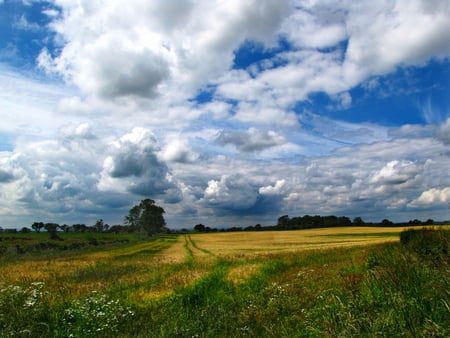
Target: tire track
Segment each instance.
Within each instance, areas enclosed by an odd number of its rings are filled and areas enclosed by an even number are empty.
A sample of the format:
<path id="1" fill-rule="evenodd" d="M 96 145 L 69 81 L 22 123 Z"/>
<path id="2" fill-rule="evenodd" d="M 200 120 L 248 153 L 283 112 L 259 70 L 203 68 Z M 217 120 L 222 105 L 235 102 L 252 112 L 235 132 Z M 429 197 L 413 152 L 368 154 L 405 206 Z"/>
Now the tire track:
<path id="1" fill-rule="evenodd" d="M 187 256 L 187 260 L 190 261 L 195 261 L 196 258 L 201 257 L 216 257 L 216 255 L 212 252 L 203 248 L 199 247 L 195 241 L 194 241 L 190 235 L 185 235 L 185 244 L 184 244 Z"/>

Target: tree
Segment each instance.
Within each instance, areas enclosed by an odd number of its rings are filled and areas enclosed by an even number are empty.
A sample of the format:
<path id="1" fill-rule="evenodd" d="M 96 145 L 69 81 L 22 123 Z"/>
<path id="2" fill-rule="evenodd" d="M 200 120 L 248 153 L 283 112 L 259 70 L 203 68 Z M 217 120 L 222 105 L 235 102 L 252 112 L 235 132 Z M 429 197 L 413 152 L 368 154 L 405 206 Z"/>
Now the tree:
<path id="1" fill-rule="evenodd" d="M 46 223 L 44 226 L 44 227 L 50 235 L 50 239 L 55 240 L 63 240 L 58 236 L 57 231 L 58 227 L 59 229 L 59 224 L 53 223 Z"/>
<path id="2" fill-rule="evenodd" d="M 202 224 L 198 224 L 194 226 L 194 230 L 198 232 L 205 232 L 206 229 L 205 225 Z"/>
<path id="3" fill-rule="evenodd" d="M 40 232 L 43 227 L 44 229 L 44 223 L 42 222 L 34 222 L 31 226 L 31 228 L 35 230 L 35 231 L 39 233 Z"/>
<path id="4" fill-rule="evenodd" d="M 277 223 L 277 227 L 280 229 L 287 229 L 289 222 L 289 217 L 288 215 L 284 215 L 279 217 Z"/>
<path id="5" fill-rule="evenodd" d="M 131 226 L 136 229 L 142 229 L 146 231 L 148 235 L 151 235 L 162 232 L 164 231 L 166 223 L 163 215 L 165 212 L 163 208 L 155 204 L 155 201 L 151 199 L 145 199 L 141 200 L 140 204 L 132 207 L 129 212 L 129 213 L 125 218 L 125 223 Z"/>
<path id="6" fill-rule="evenodd" d="M 86 232 L 87 228 L 88 227 L 84 224 L 73 224 L 72 227 L 73 231 L 78 233 L 82 233 Z"/>
<path id="7" fill-rule="evenodd" d="M 390 227 L 394 225 L 395 224 L 391 221 L 387 219 L 383 219 L 381 223 L 382 226 L 386 227 Z"/>
<path id="8" fill-rule="evenodd" d="M 100 233 L 104 231 L 105 231 L 105 225 L 103 219 L 99 219 L 98 221 L 97 219 L 95 226 L 94 224 L 94 229 L 95 227 L 96 232 Z"/>
<path id="9" fill-rule="evenodd" d="M 360 217 L 355 217 L 353 221 L 353 224 L 356 226 L 363 226 L 365 224 L 362 218 Z"/>

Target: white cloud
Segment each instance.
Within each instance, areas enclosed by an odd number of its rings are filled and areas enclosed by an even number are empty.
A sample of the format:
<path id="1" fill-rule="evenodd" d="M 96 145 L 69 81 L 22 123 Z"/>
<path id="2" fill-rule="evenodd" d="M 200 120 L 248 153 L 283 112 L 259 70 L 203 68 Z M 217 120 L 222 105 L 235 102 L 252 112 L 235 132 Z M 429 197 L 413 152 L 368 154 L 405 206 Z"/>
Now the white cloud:
<path id="1" fill-rule="evenodd" d="M 341 9 L 330 8 L 326 3 L 317 1 L 304 2 L 295 2 L 297 6 L 297 10 L 293 12 L 289 19 L 285 21 L 282 31 L 286 33 L 288 37 L 297 47 L 316 48 L 321 48 L 332 47 L 347 37 L 345 23 L 345 10 Z"/>
<path id="2" fill-rule="evenodd" d="M 129 133 L 124 135 L 117 141 L 113 143 L 111 150 L 111 154 L 105 158 L 100 180 L 98 184 L 98 189 L 102 191 L 122 192 L 123 193 L 129 192 L 138 195 L 160 197 L 171 188 L 175 188 L 168 178 L 169 173 L 168 168 L 165 163 L 158 160 L 157 153 L 159 150 L 159 146 L 153 134 L 149 131 L 143 128 L 135 128 Z"/>
<path id="3" fill-rule="evenodd" d="M 258 130 L 254 128 L 251 128 L 246 131 L 224 130 L 217 136 L 216 142 L 223 145 L 231 144 L 239 150 L 243 152 L 255 152 L 262 151 L 269 148 L 281 145 L 286 143 L 286 139 L 282 136 L 271 130 Z"/>
<path id="4" fill-rule="evenodd" d="M 204 195 L 201 201 L 207 206 L 216 209 L 220 212 L 224 210 L 234 211 L 245 210 L 249 209 L 254 206 L 258 198 L 258 191 L 248 182 L 247 178 L 240 175 L 223 175 L 220 180 L 210 180 L 207 187 L 204 192 Z"/>
<path id="5" fill-rule="evenodd" d="M 360 4 L 353 3 L 350 7 L 349 15 L 346 26 L 350 37 L 345 62 L 348 66 L 353 65 L 358 69 L 370 75 L 384 74 L 392 70 L 399 65 L 417 65 L 427 61 L 430 57 L 448 57 L 450 53 L 450 41 L 447 32 L 450 28 L 450 24 L 448 18 L 450 14 L 450 4 L 445 1 L 436 1 L 432 3 L 418 0 L 419 1 L 383 1 Z"/>
<path id="6" fill-rule="evenodd" d="M 233 52 L 246 38 L 267 40 L 278 28 L 288 9 L 287 1 L 271 1 L 246 3 L 241 1 L 215 2 L 201 2 L 179 1 L 169 4 L 165 1 L 154 1 L 147 3 L 133 1 L 124 7 L 121 1 L 111 1 L 104 5 L 66 1 L 56 2 L 63 7 L 64 19 L 54 22 L 53 28 L 65 42 L 60 55 L 52 57 L 44 50 L 40 58 L 40 65 L 49 71 L 58 72 L 69 81 L 73 81 L 86 95 L 95 95 L 113 99 L 131 95 L 149 99 L 157 95 L 174 97 L 170 91 L 175 90 L 178 98 L 187 98 L 214 76 L 228 69 L 233 62 Z"/>
<path id="7" fill-rule="evenodd" d="M 273 186 L 271 185 L 259 188 L 259 193 L 263 195 L 279 195 L 283 193 L 283 188 L 286 182 L 286 180 L 284 179 L 279 179 L 281 180 L 277 180 Z"/>
<path id="8" fill-rule="evenodd" d="M 395 185 L 402 184 L 411 180 L 418 174 L 418 169 L 416 165 L 412 162 L 403 160 L 403 161 L 394 160 L 389 162 L 381 169 L 372 176 L 371 182 L 382 185 Z"/>
<path id="9" fill-rule="evenodd" d="M 413 200 L 410 204 L 411 208 L 431 205 L 436 204 L 443 204 L 450 203 L 450 187 L 446 187 L 441 189 L 439 188 L 433 188 L 425 191 L 421 193 L 421 194 L 417 199 Z"/>
<path id="10" fill-rule="evenodd" d="M 174 137 L 169 141 L 158 155 L 162 160 L 170 162 L 174 162 L 185 163 L 194 162 L 199 159 L 199 154 L 192 150 L 188 144 L 188 140 L 182 140 L 181 137 Z"/>
<path id="11" fill-rule="evenodd" d="M 107 212 L 117 221 L 131 203 L 147 195 L 170 205 L 167 217 L 231 217 L 253 215 L 276 218 L 281 214 L 352 214 L 356 210 L 373 219 L 385 211 L 397 217 L 448 198 L 450 119 L 438 126 L 407 125 L 399 128 L 390 128 L 368 123 L 346 123 L 322 116 L 312 107 L 299 112 L 299 102 L 310 103 L 311 93 L 326 93 L 330 101 L 329 110 L 349 109 L 362 98 L 350 90 L 364 82 L 364 91 L 379 88 L 383 82 L 378 77 L 405 66 L 422 66 L 432 59 L 448 59 L 450 52 L 449 28 L 450 6 L 447 1 L 295 1 L 264 1 L 130 0 L 126 6 L 118 0 L 104 2 L 67 0 L 55 0 L 61 11 L 47 10 L 43 13 L 51 22 L 50 26 L 57 34 L 54 41 L 41 51 L 38 61 L 41 67 L 66 81 L 66 86 L 36 77 L 27 77 L 4 67 L 0 68 L 0 110 L 3 114 L 0 132 L 6 135 L 12 151 L 0 152 L 0 213 L 4 218 L 20 209 L 26 219 L 39 216 L 95 218 L 96 213 Z M 245 69 L 233 69 L 236 53 L 243 44 L 257 46 L 264 60 L 244 60 Z M 436 112 L 430 101 L 429 107 L 423 107 L 428 122 L 441 122 L 446 112 Z M 28 23 L 25 15 L 19 22 L 25 29 Z"/>

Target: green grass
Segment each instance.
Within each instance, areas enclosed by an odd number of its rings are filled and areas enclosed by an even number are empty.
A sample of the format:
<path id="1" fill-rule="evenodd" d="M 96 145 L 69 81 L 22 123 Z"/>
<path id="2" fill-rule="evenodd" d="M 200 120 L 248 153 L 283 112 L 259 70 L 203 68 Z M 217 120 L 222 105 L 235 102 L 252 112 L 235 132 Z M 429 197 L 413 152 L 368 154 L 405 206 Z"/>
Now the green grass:
<path id="1" fill-rule="evenodd" d="M 5 272 L 0 278 L 0 337 L 259 337 L 450 337 L 450 278 L 448 252 L 439 252 L 439 261 L 424 255 L 410 244 L 392 243 L 298 252 L 269 252 L 253 256 L 237 255 L 220 256 L 210 249 L 203 249 L 194 236 L 169 236 L 150 241 L 108 246 L 89 252 L 82 251 L 75 255 L 61 250 L 58 262 L 62 266 L 47 266 L 54 260 L 42 261 L 42 257 L 33 261 L 32 257 L 11 263 L 18 274 L 32 263 L 49 272 L 38 277 L 43 280 L 12 281 L 14 276 Z M 178 246 L 184 255 L 184 261 L 173 262 L 162 259 L 166 249 Z M 242 278 L 229 278 L 237 270 Z M 440 238 L 448 238 L 449 231 L 439 234 Z M 410 237 L 424 237 L 413 233 Z"/>

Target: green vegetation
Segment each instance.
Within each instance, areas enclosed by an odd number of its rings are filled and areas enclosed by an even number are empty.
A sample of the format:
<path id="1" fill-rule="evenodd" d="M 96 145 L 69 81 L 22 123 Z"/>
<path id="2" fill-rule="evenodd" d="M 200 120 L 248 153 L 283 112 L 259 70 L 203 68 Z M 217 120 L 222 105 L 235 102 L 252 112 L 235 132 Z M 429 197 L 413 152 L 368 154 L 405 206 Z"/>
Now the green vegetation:
<path id="1" fill-rule="evenodd" d="M 38 256 L 51 255 L 61 255 L 61 251 L 75 251 L 86 250 L 90 251 L 100 249 L 97 247 L 120 245 L 127 243 L 133 243 L 139 241 L 139 237 L 134 234 L 123 234 L 119 235 L 108 233 L 58 233 L 59 240 L 54 240 L 46 233 L 31 233 L 26 234 L 18 233 L 4 233 L 0 234 L 0 257 L 5 256 L 11 259 L 16 259 L 18 255 Z"/>
<path id="2" fill-rule="evenodd" d="M 211 244 L 217 234 L 185 235 L 160 237 L 149 241 L 141 241 L 120 234 L 115 237 L 130 240 L 94 247 L 90 253 L 85 250 L 88 246 L 73 251 L 56 251 L 59 255 L 58 259 L 22 255 L 23 259 L 10 261 L 11 256 L 0 258 L 3 273 L 0 277 L 0 337 L 188 337 L 348 337 L 377 336 L 450 337 L 450 277 L 448 247 L 450 231 L 442 229 L 424 229 L 400 233 L 401 241 L 365 246 L 285 252 L 268 251 L 250 255 L 242 253 L 222 255 L 210 244 L 206 250 L 199 239 L 209 239 Z M 334 230 L 334 236 L 346 236 L 344 227 L 341 232 Z M 252 240 L 252 233 L 241 233 Z M 40 234 L 21 234 L 31 238 Z M 428 247 L 424 251 L 417 248 Z"/>

